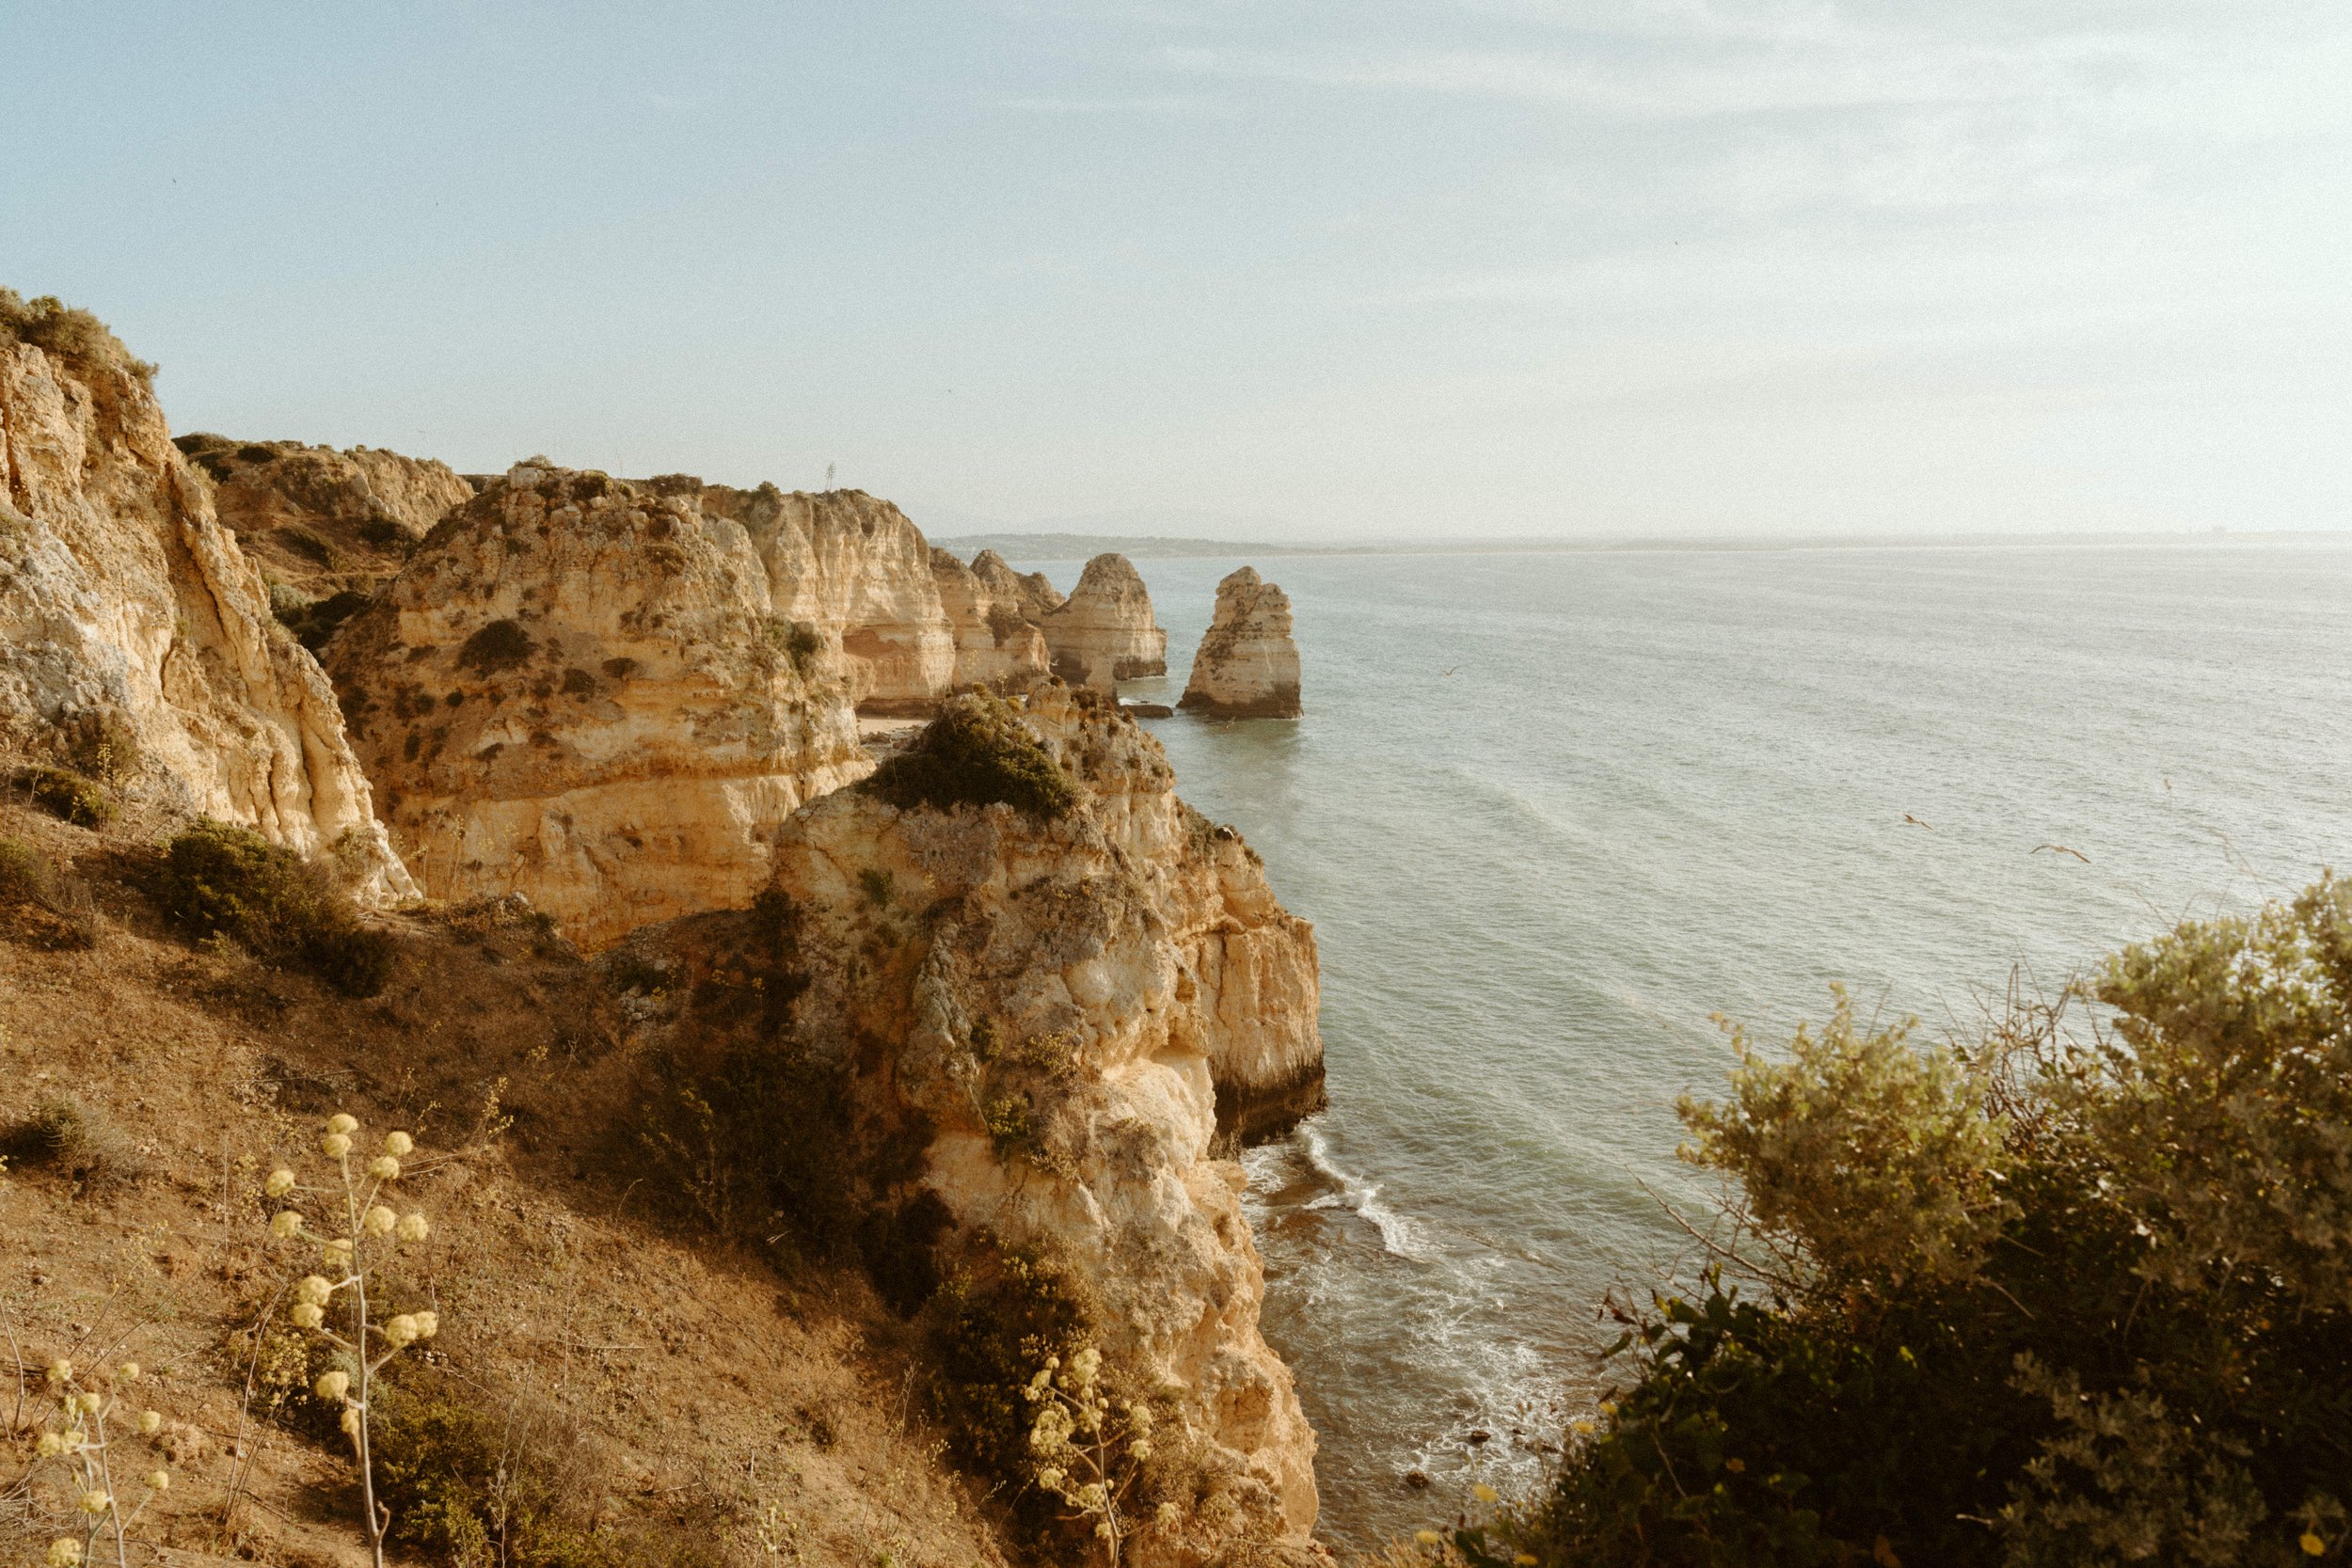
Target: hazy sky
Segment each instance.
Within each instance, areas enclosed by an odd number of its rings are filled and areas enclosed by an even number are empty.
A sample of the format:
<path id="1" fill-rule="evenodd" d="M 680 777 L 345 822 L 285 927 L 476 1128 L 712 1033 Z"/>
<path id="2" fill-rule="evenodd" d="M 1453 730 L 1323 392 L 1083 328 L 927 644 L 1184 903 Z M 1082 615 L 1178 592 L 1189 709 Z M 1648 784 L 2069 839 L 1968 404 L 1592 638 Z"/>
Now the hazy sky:
<path id="1" fill-rule="evenodd" d="M 153 360 L 174 428 L 398 447 L 487 469 L 538 450 L 577 465 L 814 487 L 825 474 L 897 499 L 931 531 L 1121 514 L 1142 530 L 1310 537 L 2352 526 L 2352 9 L 2340 0 L 1912 0 L 1854 4 L 1391 0 L 988 4 L 105 4 L 0 0 L 0 282 L 90 306 Z"/>

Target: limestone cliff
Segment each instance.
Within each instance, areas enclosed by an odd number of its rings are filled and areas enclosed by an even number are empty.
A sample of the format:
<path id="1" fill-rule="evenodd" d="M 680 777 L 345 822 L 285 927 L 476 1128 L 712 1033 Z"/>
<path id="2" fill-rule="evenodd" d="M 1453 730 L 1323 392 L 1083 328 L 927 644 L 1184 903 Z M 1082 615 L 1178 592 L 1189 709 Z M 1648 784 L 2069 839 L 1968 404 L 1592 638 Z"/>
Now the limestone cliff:
<path id="1" fill-rule="evenodd" d="M 1014 573 L 1008 562 L 993 549 L 983 549 L 974 558 L 970 567 L 993 597 L 1014 604 L 1025 617 L 1039 625 L 1066 601 L 1041 571 L 1024 575 Z"/>
<path id="2" fill-rule="evenodd" d="M 1052 653 L 1054 673 L 1071 686 L 1109 693 L 1118 680 L 1165 673 L 1167 635 L 1154 620 L 1149 594 L 1136 569 L 1121 555 L 1107 552 L 1089 561 L 1070 598 L 1045 614 L 1040 622 Z"/>
<path id="3" fill-rule="evenodd" d="M 977 686 L 998 690 L 1025 689 L 1048 672 L 1051 657 L 1041 632 L 1025 611 L 1025 599 L 1016 578 L 1010 593 L 1005 584 L 985 579 L 951 553 L 934 546 L 930 553 L 931 570 L 942 606 L 954 633 L 956 650 L 953 683 L 957 689 Z"/>
<path id="4" fill-rule="evenodd" d="M 201 433 L 179 437 L 174 444 L 213 481 L 217 515 L 273 578 L 318 599 L 342 591 L 370 592 L 375 578 L 395 573 L 408 550 L 447 513 L 471 498 L 473 487 L 441 463 L 362 446 L 342 451 L 290 441 L 249 442 Z"/>
<path id="5" fill-rule="evenodd" d="M 127 793 L 167 811 L 241 822 L 304 854 L 330 851 L 358 894 L 374 903 L 414 895 L 414 885 L 385 840 L 331 689 L 315 662 L 274 620 L 264 578 L 216 517 L 208 483 L 186 467 L 151 389 L 150 373 L 88 315 L 0 291 L 0 748 L 41 754 L 116 778 Z"/>
<path id="6" fill-rule="evenodd" d="M 1279 587 L 1263 581 L 1255 569 L 1245 565 L 1219 581 L 1213 621 L 1198 650 L 1180 707 L 1213 717 L 1242 718 L 1258 717 L 1295 718 L 1300 715 L 1300 658 L 1294 634 L 1290 601 Z"/>
<path id="7" fill-rule="evenodd" d="M 736 520 L 747 531 L 766 572 L 775 614 L 810 626 L 841 647 L 853 702 L 862 713 L 928 714 L 957 682 L 958 635 L 941 600 L 924 535 L 895 505 L 859 491 L 784 492 L 769 483 L 749 491 L 711 484 L 701 489 L 705 513 Z"/>
<path id="8" fill-rule="evenodd" d="M 768 917 L 787 920 L 799 973 L 767 991 L 789 994 L 795 1030 L 854 1055 L 858 1097 L 927 1132 L 921 1178 L 965 1230 L 1049 1244 L 1078 1270 L 1101 1303 L 1104 1348 L 1146 1379 L 1180 1392 L 1216 1497 L 1172 1534 L 1138 1540 L 1136 1563 L 1190 1562 L 1242 1533 L 1301 1539 L 1314 1522 L 1313 1439 L 1285 1368 L 1259 1334 L 1263 1272 L 1239 1200 L 1245 1179 L 1218 1128 L 1228 1085 L 1321 1083 L 1312 930 L 1279 907 L 1246 846 L 1183 806 L 1160 747 L 1121 714 L 1048 683 L 1030 698 L 1026 721 L 1076 790 L 1076 806 L 1048 820 L 1004 804 L 897 807 L 868 788 L 842 790 L 802 810 L 778 833 Z M 648 932 L 636 939 L 674 967 L 691 933 Z"/>
<path id="9" fill-rule="evenodd" d="M 847 684 L 824 643 L 776 605 L 760 551 L 744 525 L 706 511 L 699 482 L 639 486 L 535 462 L 521 464 L 438 524 L 380 599 L 344 625 L 326 653 L 361 756 L 382 793 L 384 814 L 426 891 L 446 899 L 521 892 L 585 947 L 604 946 L 638 925 L 745 901 L 768 878 L 770 845 L 778 823 L 808 799 L 859 776 L 870 766 L 858 747 Z"/>

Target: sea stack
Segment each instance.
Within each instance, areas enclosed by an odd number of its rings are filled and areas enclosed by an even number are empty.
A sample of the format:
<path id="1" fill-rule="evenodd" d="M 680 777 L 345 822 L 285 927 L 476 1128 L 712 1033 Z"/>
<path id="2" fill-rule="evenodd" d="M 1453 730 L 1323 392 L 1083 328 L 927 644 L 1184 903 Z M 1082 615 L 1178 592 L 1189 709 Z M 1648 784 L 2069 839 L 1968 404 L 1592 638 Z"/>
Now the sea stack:
<path id="1" fill-rule="evenodd" d="M 1297 718 L 1300 714 L 1300 664 L 1289 599 L 1279 586 L 1263 581 L 1253 567 L 1244 566 L 1223 578 L 1218 587 L 1213 622 L 1200 645 L 1180 707 L 1214 718 Z"/>
<path id="2" fill-rule="evenodd" d="M 1148 592 L 1137 571 L 1124 556 L 1109 552 L 1089 560 L 1074 591 L 1066 601 L 1047 614 L 1041 624 L 1052 655 L 1053 673 L 1070 686 L 1112 694 L 1119 680 L 1166 673 L 1167 633 L 1156 624 Z"/>

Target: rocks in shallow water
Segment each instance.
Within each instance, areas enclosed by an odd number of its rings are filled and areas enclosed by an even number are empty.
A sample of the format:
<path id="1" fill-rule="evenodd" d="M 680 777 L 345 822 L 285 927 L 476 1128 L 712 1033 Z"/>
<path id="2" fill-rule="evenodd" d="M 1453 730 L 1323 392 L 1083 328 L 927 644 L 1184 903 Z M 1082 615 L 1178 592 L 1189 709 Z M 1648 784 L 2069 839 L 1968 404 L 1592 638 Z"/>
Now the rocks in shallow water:
<path id="1" fill-rule="evenodd" d="M 1140 702 L 1129 702 L 1121 705 L 1121 710 L 1132 717 L 1141 719 L 1163 719 L 1172 717 L 1176 710 L 1168 705 Z"/>
<path id="2" fill-rule="evenodd" d="M 1241 718 L 1252 717 L 1295 718 L 1300 715 L 1300 659 L 1294 633 L 1290 601 L 1279 587 L 1263 581 L 1254 568 L 1244 565 L 1219 583 L 1212 626 L 1204 635 L 1179 706 L 1210 717 Z"/>
<path id="3" fill-rule="evenodd" d="M 1116 681 L 1166 673 L 1167 633 L 1156 623 L 1148 591 L 1133 564 L 1122 555 L 1108 552 L 1089 560 L 1072 596 L 1043 617 L 1041 626 L 1052 654 L 1054 673 L 1071 686 L 1108 693 L 1116 689 Z"/>

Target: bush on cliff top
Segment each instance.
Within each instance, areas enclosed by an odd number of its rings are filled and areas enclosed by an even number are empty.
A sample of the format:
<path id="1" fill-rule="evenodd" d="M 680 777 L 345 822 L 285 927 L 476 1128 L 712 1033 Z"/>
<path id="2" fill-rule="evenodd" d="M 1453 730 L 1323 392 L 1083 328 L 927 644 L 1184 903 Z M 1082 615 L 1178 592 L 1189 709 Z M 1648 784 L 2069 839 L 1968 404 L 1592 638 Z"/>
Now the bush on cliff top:
<path id="1" fill-rule="evenodd" d="M 883 762 L 862 786 L 901 809 L 926 806 L 946 811 L 963 804 L 1005 803 L 1039 818 L 1051 820 L 1066 815 L 1077 801 L 1074 786 L 1009 702 L 975 692 L 952 698 L 908 750 Z"/>
<path id="2" fill-rule="evenodd" d="M 158 366 L 135 358 L 115 334 L 90 311 L 66 306 L 55 296 L 40 296 L 28 301 L 12 290 L 0 286 L 0 337 L 34 345 L 78 368 L 110 368 L 121 370 L 144 383 L 151 383 Z"/>
<path id="3" fill-rule="evenodd" d="M 154 879 L 154 891 L 167 920 L 196 939 L 223 935 L 265 960 L 312 973 L 348 995 L 373 996 L 389 978 L 394 953 L 389 936 L 361 925 L 352 902 L 321 867 L 244 828 L 207 820 L 172 839 Z"/>
<path id="4" fill-rule="evenodd" d="M 2082 1037 L 2057 1006 L 2017 1005 L 1974 1045 L 1918 1050 L 1899 1028 L 1864 1027 L 1843 1001 L 1826 1030 L 1801 1031 L 1786 1059 L 1739 1048 L 1728 1103 L 1683 1102 L 1688 1159 L 1739 1180 L 1747 1195 L 1697 1291 L 1626 1313 L 1629 1383 L 1572 1450 L 1549 1497 L 1530 1516 L 1456 1537 L 1455 1560 L 1566 1564 L 1975 1564 L 2057 1568 L 2114 1562 L 2280 1565 L 2352 1558 L 2352 884 L 2328 879 L 2255 916 L 2190 924 L 2113 958 L 2079 994 L 2104 1005 L 2114 1022 Z"/>

